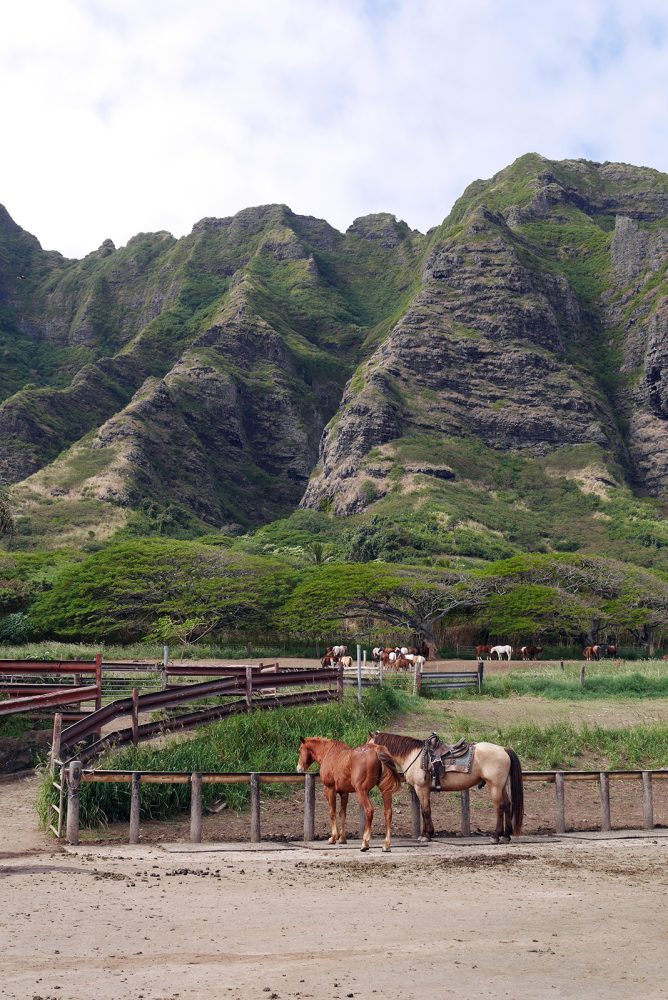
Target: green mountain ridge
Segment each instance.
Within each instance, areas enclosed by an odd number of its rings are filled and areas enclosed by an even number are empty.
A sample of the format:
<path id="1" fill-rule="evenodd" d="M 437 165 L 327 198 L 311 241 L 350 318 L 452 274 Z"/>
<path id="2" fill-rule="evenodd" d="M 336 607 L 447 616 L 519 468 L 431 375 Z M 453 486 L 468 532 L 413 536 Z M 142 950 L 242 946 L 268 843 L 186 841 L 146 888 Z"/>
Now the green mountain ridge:
<path id="1" fill-rule="evenodd" d="M 0 478 L 10 483 L 17 516 L 17 548 L 100 545 L 121 531 L 237 534 L 263 525 L 250 547 L 274 553 L 309 535 L 356 557 L 468 562 L 504 558 L 525 550 L 599 552 L 624 561 L 668 571 L 668 530 L 665 519 L 668 478 L 668 295 L 668 175 L 622 164 L 556 163 L 530 153 L 489 180 L 470 184 L 445 221 L 423 236 L 388 214 L 363 217 L 342 234 L 321 220 L 298 216 L 281 204 L 245 210 L 228 219 L 203 219 L 180 241 L 165 233 L 141 234 L 118 250 L 109 241 L 79 262 L 46 252 L 0 210 Z"/>

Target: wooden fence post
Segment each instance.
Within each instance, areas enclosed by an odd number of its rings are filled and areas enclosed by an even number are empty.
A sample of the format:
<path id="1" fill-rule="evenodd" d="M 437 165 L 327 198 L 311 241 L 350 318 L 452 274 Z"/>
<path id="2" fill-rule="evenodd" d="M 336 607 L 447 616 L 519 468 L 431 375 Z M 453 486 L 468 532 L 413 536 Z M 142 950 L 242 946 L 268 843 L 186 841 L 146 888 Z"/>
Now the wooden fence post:
<path id="1" fill-rule="evenodd" d="M 461 798 L 461 834 L 466 837 L 470 836 L 471 831 L 470 816 L 470 794 L 468 789 L 465 789 L 460 792 Z"/>
<path id="2" fill-rule="evenodd" d="M 344 682 L 343 665 L 339 663 L 337 670 L 338 670 L 337 679 L 337 700 L 340 704 L 343 700 L 344 690 Z"/>
<path id="3" fill-rule="evenodd" d="M 79 840 L 80 787 L 81 781 L 81 770 L 82 766 L 81 761 L 70 761 L 68 772 L 68 800 L 67 815 L 66 838 L 68 842 L 73 845 L 77 845 Z"/>
<path id="4" fill-rule="evenodd" d="M 253 671 L 251 666 L 246 666 L 246 689 L 245 698 L 248 711 L 252 708 L 253 677 Z"/>
<path id="5" fill-rule="evenodd" d="M 555 774 L 555 825 L 556 833 L 560 834 L 565 832 L 565 782 L 563 772 L 557 771 Z"/>
<path id="6" fill-rule="evenodd" d="M 95 679 L 97 690 L 95 705 L 95 709 L 98 710 L 102 707 L 102 654 L 98 653 L 95 658 Z"/>
<path id="7" fill-rule="evenodd" d="M 312 842 L 315 838 L 315 805 L 316 783 L 316 777 L 315 773 L 306 773 L 305 777 L 304 792 L 304 842 Z"/>
<path id="8" fill-rule="evenodd" d="M 132 689 L 132 704 L 131 715 L 132 737 L 132 742 L 135 747 L 138 743 L 138 701 L 139 695 L 138 690 L 136 687 Z"/>
<path id="9" fill-rule="evenodd" d="M 653 802 L 652 777 L 649 771 L 642 771 L 642 791 L 643 813 L 643 829 L 654 829 Z"/>
<path id="10" fill-rule="evenodd" d="M 139 826 L 140 816 L 141 776 L 139 772 L 133 772 L 131 782 L 130 822 L 129 841 L 130 845 L 139 843 Z"/>
<path id="11" fill-rule="evenodd" d="M 360 644 L 357 644 L 357 654 L 356 659 L 357 671 L 358 705 L 362 707 L 362 679 L 361 656 L 361 648 Z"/>
<path id="12" fill-rule="evenodd" d="M 202 839 L 202 777 L 201 773 L 193 773 L 191 776 L 191 809 L 190 840 L 194 843 L 201 843 Z"/>
<path id="13" fill-rule="evenodd" d="M 580 686 L 585 688 L 585 680 L 586 668 L 584 663 L 580 667 L 579 676 Z"/>
<path id="14" fill-rule="evenodd" d="M 251 826 L 250 837 L 251 843 L 260 843 L 261 839 L 260 808 L 260 790 L 259 777 L 258 773 L 250 773 L 250 780 L 251 814 Z"/>
<path id="15" fill-rule="evenodd" d="M 102 706 L 102 654 L 98 653 L 95 658 L 95 678 L 97 690 L 95 701 L 95 711 L 99 710 Z M 99 740 L 102 735 L 102 730 L 101 726 L 95 731 Z M 81 704 L 79 704 L 79 708 L 81 711 Z"/>
<path id="16" fill-rule="evenodd" d="M 62 712 L 56 712 L 54 716 L 50 762 L 50 772 L 52 776 L 55 774 L 56 760 L 60 760 L 62 724 Z"/>
<path id="17" fill-rule="evenodd" d="M 161 685 L 163 690 L 167 689 L 168 683 L 168 675 L 169 649 L 168 645 L 163 645 L 163 655 L 162 672 Z"/>
<path id="18" fill-rule="evenodd" d="M 384 667 L 383 663 L 382 658 L 378 659 L 379 684 L 380 687 L 383 687 L 384 675 Z"/>
<path id="19" fill-rule="evenodd" d="M 413 839 L 418 839 L 421 835 L 422 830 L 421 823 L 421 808 L 419 800 L 414 788 L 410 785 L 410 795 L 412 822 L 412 833 Z"/>
<path id="20" fill-rule="evenodd" d="M 478 661 L 478 693 L 481 694 L 482 692 L 484 677 L 484 664 L 482 660 Z"/>
<path id="21" fill-rule="evenodd" d="M 599 779 L 599 785 L 601 808 L 601 831 L 605 832 L 611 830 L 610 789 L 609 791 L 609 775 L 605 772 L 600 772 Z"/>

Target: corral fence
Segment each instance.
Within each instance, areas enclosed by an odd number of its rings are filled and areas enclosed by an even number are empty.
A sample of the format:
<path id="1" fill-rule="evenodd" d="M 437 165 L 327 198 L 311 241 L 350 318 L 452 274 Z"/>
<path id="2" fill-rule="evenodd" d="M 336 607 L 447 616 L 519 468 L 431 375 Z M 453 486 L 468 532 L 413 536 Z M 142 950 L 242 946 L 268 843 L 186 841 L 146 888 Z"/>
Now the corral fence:
<path id="1" fill-rule="evenodd" d="M 269 673 L 264 666 L 246 665 L 226 668 L 228 675 L 203 683 L 173 686 L 164 690 L 141 695 L 134 689 L 131 698 L 116 700 L 63 730 L 61 715 L 57 713 L 54 719 L 50 767 L 53 786 L 58 794 L 58 803 L 51 802 L 48 826 L 58 837 L 62 835 L 66 778 L 70 761 L 61 757 L 64 748 L 75 748 L 79 767 L 109 749 L 154 738 L 169 733 L 184 731 L 243 712 L 326 703 L 343 699 L 343 668 L 295 669 L 280 669 L 279 664 L 273 664 Z M 198 708 L 187 713 L 140 723 L 140 713 L 159 710 L 166 711 L 186 703 L 201 703 L 215 697 L 231 697 L 242 692 L 243 698 Z M 102 728 L 120 718 L 130 716 L 131 726 L 108 732 L 102 737 Z M 280 687 L 294 690 L 281 695 L 276 692 Z M 94 742 L 84 745 L 91 736 L 98 736 Z"/>
<path id="2" fill-rule="evenodd" d="M 24 713 L 39 717 L 47 714 L 48 709 L 72 706 L 65 714 L 69 720 L 81 718 L 85 713 L 81 707 L 87 703 L 94 704 L 96 710 L 101 707 L 102 689 L 102 657 L 98 654 L 93 662 L 71 661 L 56 661 L 0 660 L 0 694 L 5 695 L 5 699 L 0 701 L 0 717 Z"/>
<path id="3" fill-rule="evenodd" d="M 317 773 L 271 772 L 208 772 L 204 773 L 127 771 L 85 769 L 79 759 L 63 767 L 62 775 L 60 807 L 58 828 L 50 827 L 57 836 L 62 836 L 64 795 L 63 790 L 67 788 L 66 840 L 77 845 L 79 837 L 79 808 L 82 783 L 115 782 L 131 784 L 129 835 L 129 844 L 136 844 L 139 840 L 141 797 L 141 784 L 189 784 L 191 790 L 190 839 L 194 844 L 202 841 L 202 785 L 248 784 L 250 791 L 250 822 L 249 839 L 251 843 L 261 843 L 260 787 L 264 784 L 304 784 L 304 823 L 303 838 L 305 842 L 315 840 L 315 800 Z M 643 829 L 654 830 L 653 781 L 668 780 L 668 769 L 651 770 L 571 771 L 524 771 L 524 783 L 553 783 L 555 788 L 555 834 L 566 833 L 566 785 L 571 782 L 589 781 L 598 784 L 601 810 L 600 831 L 611 831 L 610 781 L 633 781 L 639 783 L 642 795 Z M 470 793 L 465 790 L 460 792 L 460 831 L 462 836 L 471 836 Z M 421 812 L 418 798 L 411 787 L 410 792 L 413 837 L 417 839 L 421 831 Z M 360 837 L 364 827 L 364 812 L 360 810 Z"/>
<path id="4" fill-rule="evenodd" d="M 230 715 L 257 709 L 265 709 L 341 700 L 343 695 L 342 669 L 338 668 L 294 669 L 281 669 L 277 663 L 268 666 L 240 665 L 217 668 L 183 668 L 225 674 L 208 681 L 183 685 L 168 685 L 166 689 L 142 694 L 135 688 L 129 698 L 115 700 L 60 731 L 59 720 L 55 718 L 51 760 L 60 759 L 63 748 L 76 746 L 97 733 L 98 740 L 76 754 L 83 761 L 88 761 L 110 747 L 148 740 L 167 731 L 186 730 Z M 140 723 L 140 715 L 158 711 L 165 713 L 189 703 L 200 704 L 193 711 Z M 130 718 L 130 726 L 108 732 L 102 737 L 102 728 L 125 716 Z M 282 695 L 277 694 L 279 688 L 302 689 Z M 241 699 L 220 703 L 220 698 L 231 698 L 243 694 Z M 217 704 L 205 704 L 216 698 Z"/>

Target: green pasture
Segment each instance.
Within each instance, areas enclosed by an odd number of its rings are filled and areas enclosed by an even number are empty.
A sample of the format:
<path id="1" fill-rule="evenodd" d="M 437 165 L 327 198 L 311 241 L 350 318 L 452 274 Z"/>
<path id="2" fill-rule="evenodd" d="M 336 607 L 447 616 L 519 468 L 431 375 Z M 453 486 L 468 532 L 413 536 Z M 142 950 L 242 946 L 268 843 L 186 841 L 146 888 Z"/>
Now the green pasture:
<path id="1" fill-rule="evenodd" d="M 430 692 L 428 698 L 434 699 L 462 701 L 480 698 L 511 698 L 525 696 L 536 696 L 554 700 L 631 699 L 649 699 L 668 698 L 668 661 L 646 660 L 626 663 L 617 661 L 604 661 L 589 663 L 565 663 L 563 668 L 556 666 L 538 666 L 534 669 L 510 671 L 503 674 L 489 674 L 485 676 L 482 696 L 470 694 L 470 690 Z M 584 666 L 584 683 L 580 683 L 580 671 Z"/>
<path id="2" fill-rule="evenodd" d="M 595 768 L 614 769 L 660 768 L 668 766 L 668 725 L 664 723 L 641 724 L 631 727 L 611 728 L 586 724 L 578 725 L 562 722 L 542 727 L 532 723 L 519 723 L 500 727 L 488 725 L 463 714 L 448 721 L 450 731 L 473 741 L 487 741 L 513 747 L 526 770 Z"/>

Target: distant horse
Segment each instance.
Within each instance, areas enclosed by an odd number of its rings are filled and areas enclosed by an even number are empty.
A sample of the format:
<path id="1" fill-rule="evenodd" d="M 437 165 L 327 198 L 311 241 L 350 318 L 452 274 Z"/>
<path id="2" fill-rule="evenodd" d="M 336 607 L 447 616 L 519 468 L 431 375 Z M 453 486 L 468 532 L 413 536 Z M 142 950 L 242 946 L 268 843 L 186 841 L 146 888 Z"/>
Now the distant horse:
<path id="1" fill-rule="evenodd" d="M 600 646 L 596 645 L 589 645 L 584 647 L 583 652 L 584 657 L 588 661 L 598 661 L 600 658 Z"/>
<path id="2" fill-rule="evenodd" d="M 513 651 L 512 646 L 508 645 L 499 645 L 491 647 L 490 653 L 491 659 L 497 658 L 499 660 L 507 659 L 509 661 L 511 660 Z"/>
<path id="3" fill-rule="evenodd" d="M 491 646 L 487 645 L 477 645 L 475 648 L 475 653 L 476 659 L 481 659 L 484 655 L 488 660 L 492 658 L 491 657 Z"/>
<path id="4" fill-rule="evenodd" d="M 347 654 L 348 650 L 346 645 L 340 645 L 334 645 L 331 650 L 335 656 L 342 656 Z"/>
<path id="5" fill-rule="evenodd" d="M 605 652 L 607 657 L 612 658 L 617 656 L 617 644 L 608 643 L 605 648 Z"/>
<path id="6" fill-rule="evenodd" d="M 537 658 L 539 654 L 543 651 L 542 647 L 532 646 L 519 646 L 519 652 L 523 660 L 529 660 Z"/>
<path id="7" fill-rule="evenodd" d="M 499 839 L 510 843 L 511 835 L 520 836 L 524 813 L 522 767 L 513 749 L 490 743 L 483 742 L 474 744 L 474 754 L 470 773 L 446 771 L 440 779 L 441 791 L 454 791 L 468 789 L 482 782 L 489 786 L 491 797 L 496 810 L 496 827 L 491 841 L 498 843 Z M 434 835 L 430 799 L 432 776 L 423 766 L 424 741 L 408 736 L 377 731 L 370 735 L 369 743 L 387 751 L 402 770 L 406 781 L 414 788 L 420 802 L 423 823 L 421 839 L 430 839 Z"/>
<path id="8" fill-rule="evenodd" d="M 320 776 L 329 806 L 331 825 L 330 843 L 346 843 L 346 813 L 349 793 L 354 792 L 365 813 L 365 823 L 361 851 L 369 850 L 374 811 L 368 792 L 377 785 L 383 798 L 385 821 L 385 837 L 383 851 L 391 851 L 392 796 L 400 787 L 402 779 L 392 758 L 383 747 L 366 744 L 353 749 L 343 742 L 320 737 L 300 739 L 300 746 L 297 771 L 304 773 L 314 761 L 320 765 Z M 340 797 L 339 825 L 337 829 L 336 802 L 337 793 Z"/>
<path id="9" fill-rule="evenodd" d="M 351 668 L 353 664 L 353 657 L 349 655 L 341 656 L 339 662 L 343 666 L 345 670 L 347 668 Z"/>
<path id="10" fill-rule="evenodd" d="M 334 666 L 338 664 L 340 658 L 332 652 L 328 650 L 323 657 L 321 663 L 323 667 L 327 667 Z"/>

